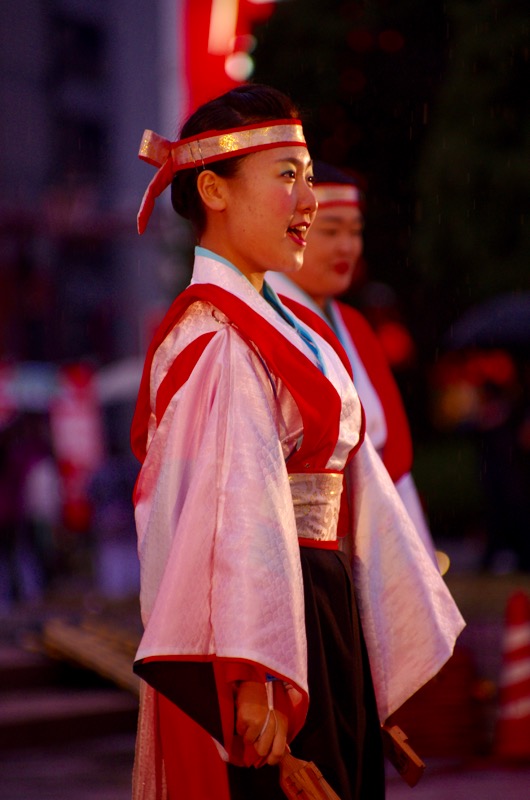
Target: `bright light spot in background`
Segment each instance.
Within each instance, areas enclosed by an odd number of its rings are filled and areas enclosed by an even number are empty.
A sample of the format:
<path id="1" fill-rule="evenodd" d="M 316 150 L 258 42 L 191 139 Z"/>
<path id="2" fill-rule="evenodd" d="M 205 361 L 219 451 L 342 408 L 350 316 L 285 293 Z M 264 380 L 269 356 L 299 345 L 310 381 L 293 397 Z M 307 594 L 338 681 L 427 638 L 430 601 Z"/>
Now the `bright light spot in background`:
<path id="1" fill-rule="evenodd" d="M 238 18 L 239 0 L 212 0 L 208 45 L 208 52 L 214 55 L 222 55 L 229 52 L 229 44 L 234 38 Z"/>
<path id="2" fill-rule="evenodd" d="M 244 52 L 237 52 L 227 56 L 225 63 L 225 72 L 233 81 L 245 81 L 252 75 L 254 68 L 254 61 L 248 53 Z"/>
<path id="3" fill-rule="evenodd" d="M 436 557 L 439 569 L 442 576 L 448 572 L 450 565 L 450 559 L 448 555 L 442 551 L 436 550 Z"/>

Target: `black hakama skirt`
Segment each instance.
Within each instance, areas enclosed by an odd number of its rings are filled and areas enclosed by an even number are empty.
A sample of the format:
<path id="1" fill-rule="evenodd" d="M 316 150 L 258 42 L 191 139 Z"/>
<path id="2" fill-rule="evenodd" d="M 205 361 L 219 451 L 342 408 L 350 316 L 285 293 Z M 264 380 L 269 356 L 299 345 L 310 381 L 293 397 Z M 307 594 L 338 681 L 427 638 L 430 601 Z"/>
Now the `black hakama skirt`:
<path id="1" fill-rule="evenodd" d="M 314 762 L 342 800 L 382 800 L 385 795 L 384 767 L 381 734 L 367 654 L 360 624 L 347 556 L 338 551 L 301 547 L 301 561 L 303 574 L 308 657 L 309 711 L 304 727 L 290 745 L 294 757 Z M 278 767 L 245 768 L 228 765 L 231 800 L 286 800 L 279 785 Z"/>

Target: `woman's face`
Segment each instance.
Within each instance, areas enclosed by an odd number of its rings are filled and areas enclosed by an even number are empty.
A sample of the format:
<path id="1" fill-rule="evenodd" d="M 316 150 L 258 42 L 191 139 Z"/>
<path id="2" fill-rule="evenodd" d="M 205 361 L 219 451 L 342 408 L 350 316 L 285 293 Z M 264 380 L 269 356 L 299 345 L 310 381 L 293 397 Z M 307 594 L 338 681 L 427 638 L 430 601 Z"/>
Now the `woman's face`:
<path id="1" fill-rule="evenodd" d="M 223 212 L 222 241 L 217 243 L 215 251 L 227 258 L 246 275 L 257 288 L 261 289 L 264 273 L 269 270 L 291 273 L 301 268 L 306 247 L 306 236 L 315 215 L 317 205 L 312 187 L 313 175 L 311 159 L 305 147 L 296 145 L 268 149 L 251 154 L 242 160 L 236 175 L 225 180 L 226 206 Z"/>
<path id="2" fill-rule="evenodd" d="M 289 277 L 323 307 L 327 299 L 341 294 L 347 290 L 351 283 L 357 263 L 363 251 L 363 217 L 359 207 L 343 205 L 320 209 L 317 214 L 307 240 L 303 268 Z"/>

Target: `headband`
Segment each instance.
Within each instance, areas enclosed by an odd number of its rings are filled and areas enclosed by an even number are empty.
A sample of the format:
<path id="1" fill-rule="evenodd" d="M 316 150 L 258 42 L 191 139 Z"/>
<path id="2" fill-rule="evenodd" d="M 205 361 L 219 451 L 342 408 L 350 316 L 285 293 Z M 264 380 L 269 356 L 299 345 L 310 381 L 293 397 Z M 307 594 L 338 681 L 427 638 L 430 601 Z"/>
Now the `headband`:
<path id="1" fill-rule="evenodd" d="M 314 190 L 318 203 L 319 210 L 326 207 L 341 205 L 362 206 L 363 202 L 363 197 L 358 187 L 352 184 L 334 183 L 314 183 Z"/>
<path id="2" fill-rule="evenodd" d="M 172 142 L 149 130 L 144 131 L 139 152 L 139 158 L 159 169 L 149 184 L 143 197 L 137 219 L 138 231 L 141 235 L 145 230 L 154 207 L 155 200 L 171 183 L 175 174 L 181 170 L 195 168 L 204 169 L 207 164 L 221 160 L 254 152 L 281 146 L 300 145 L 306 146 L 301 121 L 297 119 L 281 119 L 249 125 L 221 131 L 213 130 L 191 137 Z"/>

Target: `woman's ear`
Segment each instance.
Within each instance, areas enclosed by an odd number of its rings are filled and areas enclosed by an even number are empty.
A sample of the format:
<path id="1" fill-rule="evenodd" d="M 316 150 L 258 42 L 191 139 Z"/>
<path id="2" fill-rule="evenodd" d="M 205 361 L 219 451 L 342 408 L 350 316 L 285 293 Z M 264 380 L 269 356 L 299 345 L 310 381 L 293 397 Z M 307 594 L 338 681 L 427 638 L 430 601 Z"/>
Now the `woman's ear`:
<path id="1" fill-rule="evenodd" d="M 225 182 L 223 178 L 212 171 L 207 169 L 200 172 L 197 178 L 197 189 L 202 201 L 207 208 L 216 211 L 221 211 L 225 209 L 226 203 L 224 190 Z"/>

